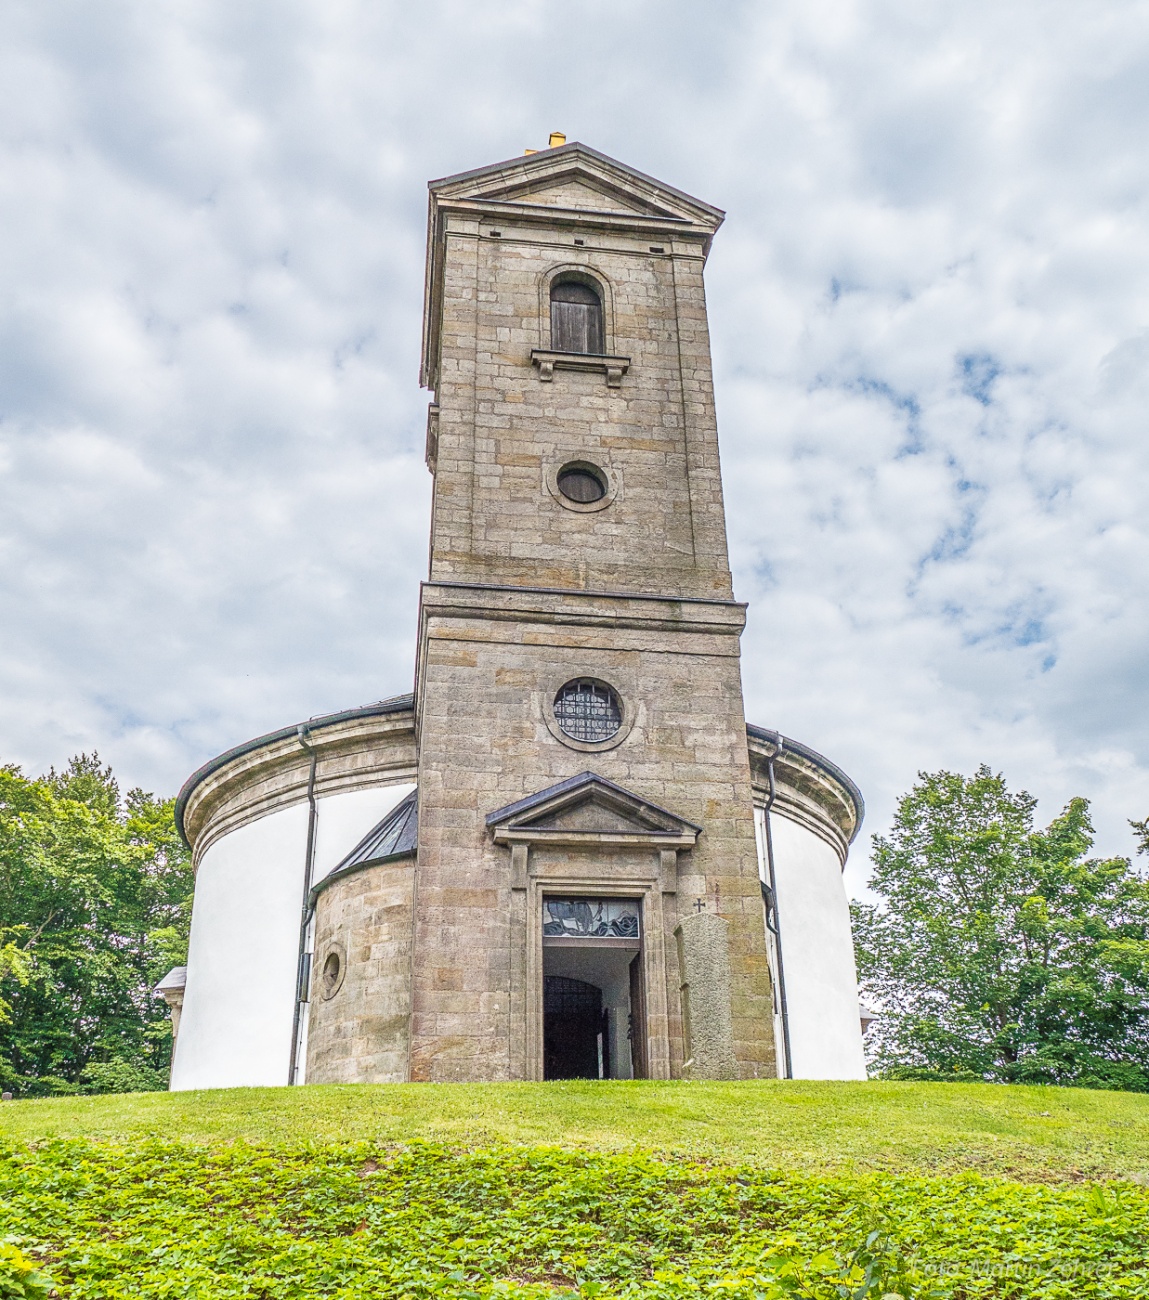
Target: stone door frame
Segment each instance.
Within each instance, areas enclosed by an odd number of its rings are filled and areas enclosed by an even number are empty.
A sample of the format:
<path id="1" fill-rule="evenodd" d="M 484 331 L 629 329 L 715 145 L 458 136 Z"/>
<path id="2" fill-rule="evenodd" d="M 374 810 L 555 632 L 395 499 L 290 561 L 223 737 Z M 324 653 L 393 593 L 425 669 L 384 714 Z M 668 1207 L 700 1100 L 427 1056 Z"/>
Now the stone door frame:
<path id="1" fill-rule="evenodd" d="M 670 1009 L 678 998 L 677 949 L 671 935 L 677 922 L 678 852 L 693 849 L 702 828 L 595 774 L 586 772 L 488 815 L 487 822 L 495 842 L 510 849 L 509 994 L 509 1061 L 511 1078 L 540 1082 L 543 1077 L 543 900 L 547 895 L 637 899 L 641 902 L 643 971 L 647 1043 L 647 1078 L 671 1078 Z M 590 814 L 573 825 L 562 823 L 566 817 L 581 810 Z M 602 829 L 593 829 L 594 820 L 601 820 Z"/>
<path id="2" fill-rule="evenodd" d="M 529 875 L 525 892 L 526 924 L 520 934 L 512 934 L 512 943 L 526 950 L 522 1005 L 523 1015 L 518 1026 L 512 1025 L 511 1058 L 521 1055 L 527 1080 L 542 1081 L 544 1076 L 543 1041 L 544 989 L 543 902 L 547 896 L 638 899 L 641 910 L 640 949 L 646 1004 L 646 1025 L 648 1078 L 670 1079 L 667 944 L 661 891 L 657 877 L 606 875 L 609 867 L 595 861 L 585 873 L 557 867 Z M 516 1052 L 515 1037 L 521 1035 L 521 1050 Z"/>

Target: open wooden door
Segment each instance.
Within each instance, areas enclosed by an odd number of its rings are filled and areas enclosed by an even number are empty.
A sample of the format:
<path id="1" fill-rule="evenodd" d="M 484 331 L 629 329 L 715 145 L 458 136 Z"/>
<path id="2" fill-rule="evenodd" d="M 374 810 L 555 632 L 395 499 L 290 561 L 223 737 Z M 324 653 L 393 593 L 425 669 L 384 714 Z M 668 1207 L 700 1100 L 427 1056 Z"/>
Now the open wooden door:
<path id="1" fill-rule="evenodd" d="M 645 991 L 642 964 L 642 954 L 638 953 L 632 960 L 629 967 L 630 997 L 630 1022 L 629 1031 L 633 1074 L 635 1078 L 642 1079 L 648 1076 Z"/>

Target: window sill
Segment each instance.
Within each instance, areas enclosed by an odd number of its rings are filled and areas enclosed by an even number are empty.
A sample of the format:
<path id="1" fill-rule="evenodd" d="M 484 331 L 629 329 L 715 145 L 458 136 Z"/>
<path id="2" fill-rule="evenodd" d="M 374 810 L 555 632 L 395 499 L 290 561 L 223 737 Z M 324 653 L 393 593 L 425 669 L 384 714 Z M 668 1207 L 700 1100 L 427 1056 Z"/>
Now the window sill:
<path id="1" fill-rule="evenodd" d="M 621 387 L 622 375 L 629 369 L 630 357 L 590 354 L 533 349 L 531 353 L 531 364 L 539 368 L 539 379 L 544 382 L 552 382 L 555 369 L 580 370 L 604 373 L 608 387 Z"/>

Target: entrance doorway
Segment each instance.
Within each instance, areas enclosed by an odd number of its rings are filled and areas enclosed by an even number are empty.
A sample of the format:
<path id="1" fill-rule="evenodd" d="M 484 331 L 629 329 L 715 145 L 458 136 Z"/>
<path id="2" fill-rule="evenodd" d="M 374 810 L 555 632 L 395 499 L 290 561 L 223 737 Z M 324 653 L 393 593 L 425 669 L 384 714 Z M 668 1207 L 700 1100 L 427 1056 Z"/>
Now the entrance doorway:
<path id="1" fill-rule="evenodd" d="M 610 1078 L 610 1045 L 609 1022 L 603 1007 L 602 990 L 594 984 L 563 976 L 544 976 L 544 1079 Z"/>
<path id="2" fill-rule="evenodd" d="M 646 1072 L 646 1035 L 639 904 L 637 900 L 543 898 L 543 1078 L 548 1079 L 598 1078 L 613 1079 L 642 1078 Z"/>

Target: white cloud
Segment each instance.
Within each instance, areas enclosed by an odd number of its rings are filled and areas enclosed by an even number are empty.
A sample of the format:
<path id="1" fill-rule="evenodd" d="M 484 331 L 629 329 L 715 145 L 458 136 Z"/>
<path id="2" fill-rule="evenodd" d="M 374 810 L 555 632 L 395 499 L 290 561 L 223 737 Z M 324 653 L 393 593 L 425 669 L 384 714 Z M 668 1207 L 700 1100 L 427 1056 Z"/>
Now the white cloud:
<path id="1" fill-rule="evenodd" d="M 749 716 L 823 749 L 860 781 L 878 830 L 917 769 L 990 763 L 1040 796 L 1045 817 L 1076 792 L 1091 796 L 1105 850 L 1129 851 L 1124 818 L 1148 813 L 1149 254 L 1143 126 L 1149 102 L 1149 13 L 1138 3 L 901 4 L 836 0 L 751 3 L 397 4 L 387 0 L 44 4 L 23 0 L 0 16 L 0 115 L 3 127 L 0 364 L 0 756 L 37 770 L 97 744 L 128 780 L 170 791 L 208 755 L 258 732 L 409 687 L 418 581 L 424 567 L 429 483 L 420 461 L 426 395 L 417 390 L 426 179 L 512 156 L 557 128 L 728 209 L 708 277 L 732 549 L 739 594 L 753 603 L 744 656 Z"/>

